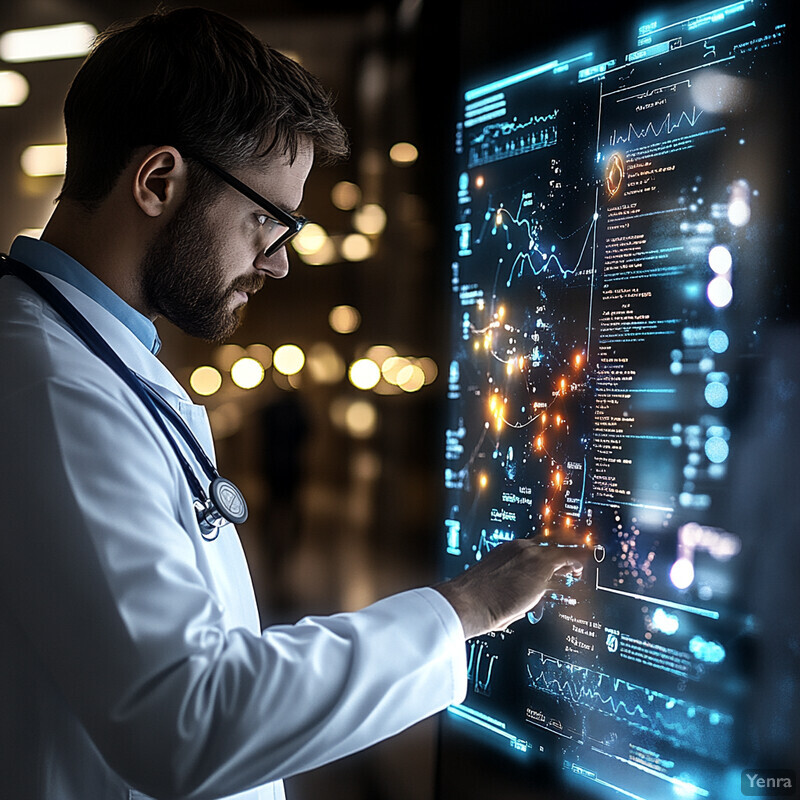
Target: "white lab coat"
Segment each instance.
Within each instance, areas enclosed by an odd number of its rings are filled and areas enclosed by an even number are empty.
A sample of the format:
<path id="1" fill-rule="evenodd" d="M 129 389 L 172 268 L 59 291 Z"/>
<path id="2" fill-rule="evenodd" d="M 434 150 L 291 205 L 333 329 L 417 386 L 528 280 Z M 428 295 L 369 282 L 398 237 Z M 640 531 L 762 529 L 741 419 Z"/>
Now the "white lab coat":
<path id="1" fill-rule="evenodd" d="M 465 650 L 460 622 L 449 604 L 433 589 L 420 589 L 387 598 L 359 612 L 315 618 L 261 632 L 249 573 L 235 529 L 226 525 L 215 542 L 204 542 L 197 529 L 189 487 L 173 451 L 141 402 L 106 365 L 93 356 L 49 306 L 14 277 L 0 280 L 0 545 L 0 643 L 0 796 L 16 800 L 124 800 L 150 795 L 159 798 L 283 798 L 282 778 L 313 768 L 372 744 L 463 698 L 466 688 Z M 212 442 L 204 408 L 194 405 L 169 372 L 118 319 L 86 295 L 58 278 L 47 276 L 93 324 L 129 366 L 151 383 L 183 416 L 213 459 Z"/>

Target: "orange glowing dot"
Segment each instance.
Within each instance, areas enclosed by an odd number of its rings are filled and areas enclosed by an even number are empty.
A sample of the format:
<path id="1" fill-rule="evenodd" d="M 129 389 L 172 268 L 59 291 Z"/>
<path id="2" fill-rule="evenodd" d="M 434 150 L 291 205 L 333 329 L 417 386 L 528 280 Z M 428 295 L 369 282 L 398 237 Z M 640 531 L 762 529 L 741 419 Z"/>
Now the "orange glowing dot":
<path id="1" fill-rule="evenodd" d="M 493 395 L 490 401 L 490 408 L 493 412 L 494 411 L 496 407 L 497 398 Z"/>
<path id="2" fill-rule="evenodd" d="M 478 175 L 476 179 L 476 186 L 479 188 L 483 187 L 484 183 L 484 178 L 482 175 Z"/>
<path id="3" fill-rule="evenodd" d="M 522 371 L 524 366 L 524 357 L 520 356 L 518 360 L 518 367 L 520 371 Z"/>
<path id="4" fill-rule="evenodd" d="M 544 528 L 544 535 L 545 537 L 549 536 L 550 530 L 549 532 L 549 528 Z"/>
<path id="5" fill-rule="evenodd" d="M 551 512 L 549 505 L 545 505 L 543 512 L 543 513 L 545 517 L 549 517 Z"/>
<path id="6" fill-rule="evenodd" d="M 556 416 L 556 425 L 559 426 L 560 426 L 562 422 L 562 418 L 560 414 Z"/>
<path id="7" fill-rule="evenodd" d="M 560 384 L 560 389 L 562 393 L 565 392 L 566 388 L 566 380 L 562 377 Z"/>
<path id="8" fill-rule="evenodd" d="M 588 544 L 592 543 L 591 542 L 591 534 L 587 534 L 585 538 L 585 542 Z"/>
<path id="9" fill-rule="evenodd" d="M 565 527 L 571 527 L 572 522 L 570 517 L 566 517 L 565 520 Z"/>
<path id="10" fill-rule="evenodd" d="M 485 488 L 486 487 L 488 483 L 488 478 L 487 476 L 485 473 L 481 474 L 479 480 L 479 484 L 481 488 Z"/>
<path id="11" fill-rule="evenodd" d="M 562 476 L 560 472 L 560 471 L 555 473 L 554 480 L 556 486 L 560 488 L 562 481 Z"/>
<path id="12" fill-rule="evenodd" d="M 503 319 L 505 315 L 505 310 L 504 306 L 500 306 L 498 309 L 497 315 L 499 319 Z"/>
<path id="13" fill-rule="evenodd" d="M 541 416 L 541 420 L 543 424 L 546 422 L 547 418 L 547 414 L 545 413 L 544 412 Z"/>
<path id="14" fill-rule="evenodd" d="M 543 445 L 543 441 L 541 436 L 538 436 L 536 440 L 536 447 L 537 449 L 541 449 Z"/>
<path id="15" fill-rule="evenodd" d="M 575 355 L 574 362 L 576 367 L 580 366 L 582 362 L 582 354 L 579 353 Z"/>
<path id="16" fill-rule="evenodd" d="M 498 226 L 502 225 L 502 215 L 500 211 L 499 210 L 496 214 L 496 225 Z"/>

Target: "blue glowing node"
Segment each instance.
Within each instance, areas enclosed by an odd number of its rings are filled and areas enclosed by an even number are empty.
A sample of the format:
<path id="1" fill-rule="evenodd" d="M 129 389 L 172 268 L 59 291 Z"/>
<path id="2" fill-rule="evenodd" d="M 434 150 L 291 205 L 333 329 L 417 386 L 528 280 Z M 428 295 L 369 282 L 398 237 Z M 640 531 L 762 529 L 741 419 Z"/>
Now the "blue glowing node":
<path id="1" fill-rule="evenodd" d="M 720 354 L 726 352 L 729 346 L 729 337 L 723 330 L 714 330 L 709 334 L 708 343 L 709 348 L 715 353 Z"/>
<path id="2" fill-rule="evenodd" d="M 688 298 L 695 298 L 699 297 L 700 293 L 700 286 L 696 283 L 687 283 L 684 290 Z"/>
<path id="3" fill-rule="evenodd" d="M 654 629 L 658 630 L 667 635 L 673 635 L 679 630 L 679 620 L 677 616 L 669 613 L 660 607 L 655 610 L 652 619 L 652 625 Z"/>
<path id="4" fill-rule="evenodd" d="M 720 437 L 715 436 L 708 439 L 705 444 L 705 453 L 708 459 L 713 463 L 722 463 L 727 460 L 729 453 L 729 446 L 725 440 Z"/>
<path id="5" fill-rule="evenodd" d="M 712 382 L 706 385 L 704 394 L 706 402 L 713 408 L 721 408 L 728 402 L 728 389 L 724 384 L 717 382 Z"/>
<path id="6" fill-rule="evenodd" d="M 704 640 L 702 636 L 696 635 L 689 641 L 689 651 L 699 660 L 708 663 L 721 663 L 727 654 L 723 646 L 716 642 Z"/>

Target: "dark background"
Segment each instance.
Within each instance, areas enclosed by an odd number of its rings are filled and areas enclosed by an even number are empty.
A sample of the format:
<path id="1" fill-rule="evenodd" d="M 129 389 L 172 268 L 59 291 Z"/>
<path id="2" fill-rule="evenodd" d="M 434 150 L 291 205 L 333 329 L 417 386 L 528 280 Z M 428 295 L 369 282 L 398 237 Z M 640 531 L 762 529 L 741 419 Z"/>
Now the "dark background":
<path id="1" fill-rule="evenodd" d="M 439 367 L 439 378 L 415 393 L 386 394 L 359 391 L 343 377 L 335 383 L 318 383 L 306 369 L 293 386 L 270 368 L 261 386 L 247 392 L 232 385 L 226 374 L 222 390 L 210 398 L 193 397 L 210 408 L 221 471 L 243 487 L 252 514 L 240 530 L 253 574 L 264 623 L 295 620 L 306 614 L 355 609 L 392 592 L 436 581 L 441 535 L 442 420 L 448 359 L 447 325 L 452 227 L 449 210 L 452 182 L 450 159 L 459 72 L 466 71 L 479 81 L 483 65 L 522 64 L 524 55 L 547 51 L 649 3 L 546 3 L 517 0 L 310 1 L 222 0 L 196 3 L 236 17 L 263 40 L 298 59 L 336 94 L 339 114 L 352 136 L 352 157 L 347 163 L 312 170 L 302 211 L 336 237 L 353 231 L 352 214 L 333 207 L 329 193 L 338 180 L 354 181 L 361 189 L 364 202 L 381 204 L 387 213 L 386 230 L 372 241 L 373 255 L 365 261 L 309 266 L 291 252 L 292 270 L 285 280 L 271 283 L 250 303 L 249 316 L 231 341 L 239 345 L 296 343 L 306 351 L 321 343 L 332 347 L 346 365 L 376 344 L 391 344 L 400 354 L 431 357 Z M 29 178 L 20 170 L 20 154 L 27 145 L 65 141 L 60 107 L 81 59 L 75 58 L 0 67 L 20 71 L 30 83 L 30 97 L 19 108 L 0 108 L 0 179 L 3 185 L 0 246 L 5 251 L 19 230 L 44 226 L 60 187 L 60 177 Z M 433 800 L 435 788 L 437 720 L 430 720 L 370 750 L 287 782 L 288 799 Z M 151 12 L 156 3 L 139 0 L 4 0 L 0 9 L 0 31 L 84 20 L 101 30 L 112 22 Z M 219 350 L 159 322 L 163 360 L 186 387 L 193 368 L 219 360 Z M 363 399 L 371 403 L 378 422 L 370 436 L 353 436 L 341 421 L 342 410 Z M 336 334 L 328 324 L 329 310 L 340 303 L 357 307 L 362 323 L 355 333 Z M 389 148 L 398 141 L 413 142 L 420 152 L 415 165 L 400 167 L 389 161 Z M 511 792 L 498 783 L 493 798 Z M 276 418 L 282 438 L 269 433 Z M 169 9 L 191 3 L 164 3 Z"/>

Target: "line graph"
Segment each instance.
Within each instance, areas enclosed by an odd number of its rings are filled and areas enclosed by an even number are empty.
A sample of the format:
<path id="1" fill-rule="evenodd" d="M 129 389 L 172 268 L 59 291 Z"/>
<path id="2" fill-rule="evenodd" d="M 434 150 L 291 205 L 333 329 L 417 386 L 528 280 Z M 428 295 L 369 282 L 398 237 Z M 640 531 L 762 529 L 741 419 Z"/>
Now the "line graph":
<path id="1" fill-rule="evenodd" d="M 662 121 L 657 125 L 651 121 L 645 127 L 637 127 L 633 123 L 629 123 L 625 132 L 620 133 L 616 128 L 609 138 L 609 144 L 613 147 L 623 144 L 627 144 L 634 140 L 641 140 L 648 137 L 659 138 L 672 135 L 674 131 L 687 126 L 691 128 L 695 128 L 704 112 L 693 106 L 691 112 L 682 111 L 675 120 L 672 112 L 668 112 Z"/>
<path id="2" fill-rule="evenodd" d="M 649 732 L 661 739 L 684 746 L 688 744 L 700 753 L 719 747 L 718 740 L 726 740 L 725 729 L 732 725 L 732 717 L 727 714 L 692 703 L 684 699 L 672 696 L 587 667 L 579 666 L 535 650 L 529 650 L 527 667 L 528 687 L 567 701 L 572 705 L 613 717 L 626 725 Z"/>
<path id="3" fill-rule="evenodd" d="M 477 248 L 488 236 L 500 236 L 505 238 L 504 246 L 507 251 L 515 250 L 513 234 L 520 233 L 523 241 L 510 267 L 505 287 L 510 288 L 515 278 L 521 278 L 528 267 L 534 276 L 556 269 L 564 277 L 575 274 L 581 266 L 587 253 L 591 253 L 589 242 L 600 215 L 595 211 L 586 223 L 563 238 L 568 239 L 585 229 L 586 233 L 577 259 L 571 265 L 557 253 L 555 245 L 550 246 L 549 252 L 541 246 L 541 225 L 534 215 L 529 218 L 523 217 L 523 209 L 526 202 L 530 203 L 532 199 L 531 193 L 522 192 L 516 213 L 511 211 L 503 205 L 494 206 L 490 195 L 481 230 L 473 243 Z"/>
<path id="4" fill-rule="evenodd" d="M 479 134 L 471 140 L 468 161 L 469 168 L 483 165 L 555 145 L 558 141 L 558 128 L 556 121 L 559 111 L 556 107 L 551 112 L 540 115 L 532 115 L 526 122 L 506 121 L 484 126 Z"/>

